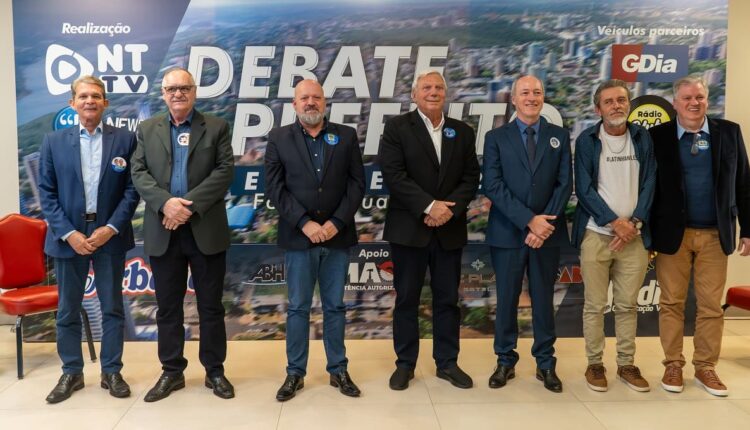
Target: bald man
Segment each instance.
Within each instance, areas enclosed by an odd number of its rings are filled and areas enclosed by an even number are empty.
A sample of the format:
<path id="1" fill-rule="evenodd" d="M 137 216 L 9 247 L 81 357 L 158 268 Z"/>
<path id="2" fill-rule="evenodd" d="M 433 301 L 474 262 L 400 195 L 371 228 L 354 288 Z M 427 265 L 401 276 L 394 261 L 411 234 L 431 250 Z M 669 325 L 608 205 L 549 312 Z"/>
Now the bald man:
<path id="1" fill-rule="evenodd" d="M 512 102 L 516 110 L 516 119 L 486 134 L 483 164 L 483 190 L 492 203 L 486 235 L 496 276 L 497 300 L 494 349 L 497 356 L 497 367 L 489 381 L 490 388 L 500 388 L 515 376 L 514 368 L 520 356 L 516 351 L 518 335 L 517 309 L 524 276 L 528 276 L 528 290 L 531 298 L 534 341 L 531 351 L 537 362 L 536 378 L 543 382 L 545 388 L 556 393 L 562 392 L 562 383 L 555 373 L 556 360 L 554 356 L 555 329 L 553 298 L 561 246 L 567 246 L 569 242 L 564 211 L 572 190 L 571 152 L 569 134 L 562 128 L 547 122 L 541 115 L 544 103 L 544 87 L 542 82 L 534 76 L 522 76 L 513 83 L 511 91 Z"/>
<path id="2" fill-rule="evenodd" d="M 286 250 L 285 263 L 289 302 L 286 328 L 287 376 L 276 397 L 280 401 L 291 400 L 304 385 L 309 348 L 309 315 L 316 282 L 319 286 L 324 316 L 323 336 L 331 385 L 338 388 L 345 396 L 358 397 L 361 393 L 348 374 L 344 335 L 346 309 L 343 300 L 349 257 L 349 248 L 358 242 L 354 216 L 360 205 L 364 192 L 364 170 L 356 131 L 350 127 L 330 122 L 325 117 L 326 100 L 320 83 L 312 80 L 302 80 L 296 85 L 293 104 L 298 119 L 293 124 L 272 130 L 269 134 L 265 158 L 266 192 L 279 213 L 278 230 L 278 245 Z"/>

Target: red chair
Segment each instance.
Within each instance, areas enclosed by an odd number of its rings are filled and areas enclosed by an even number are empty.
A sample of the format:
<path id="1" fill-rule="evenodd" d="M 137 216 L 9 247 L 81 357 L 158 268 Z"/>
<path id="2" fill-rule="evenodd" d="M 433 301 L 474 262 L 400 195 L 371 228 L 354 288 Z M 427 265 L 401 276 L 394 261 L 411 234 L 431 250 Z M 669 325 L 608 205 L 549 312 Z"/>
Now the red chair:
<path id="1" fill-rule="evenodd" d="M 43 282 L 47 275 L 43 248 L 47 226 L 44 221 L 12 213 L 0 219 L 0 289 L 7 290 L 0 294 L 0 311 L 17 317 L 15 327 L 16 333 L 18 378 L 23 379 L 23 361 L 22 348 L 23 342 L 22 321 L 25 316 L 47 312 L 55 312 L 58 307 L 58 290 L 56 285 L 36 285 Z M 96 357 L 87 313 L 82 309 L 81 314 L 84 324 L 91 360 L 96 362 Z"/>
<path id="2" fill-rule="evenodd" d="M 728 289 L 727 292 L 725 304 L 721 307 L 725 310 L 731 306 L 737 307 L 746 310 L 750 310 L 750 286 L 736 286 Z"/>

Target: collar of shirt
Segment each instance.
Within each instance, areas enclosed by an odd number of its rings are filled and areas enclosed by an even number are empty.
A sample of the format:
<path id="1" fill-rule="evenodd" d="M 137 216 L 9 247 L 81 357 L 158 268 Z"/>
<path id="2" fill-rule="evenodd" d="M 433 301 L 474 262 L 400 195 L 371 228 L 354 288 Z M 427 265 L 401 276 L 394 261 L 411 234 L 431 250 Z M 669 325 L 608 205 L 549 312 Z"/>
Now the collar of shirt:
<path id="1" fill-rule="evenodd" d="M 679 119 L 676 119 L 677 123 L 677 134 L 678 140 L 681 139 L 684 134 L 684 133 L 688 131 L 681 125 Z M 708 124 L 707 117 L 704 117 L 704 120 L 701 129 L 699 130 L 707 135 L 710 135 L 709 130 Z"/>
<path id="2" fill-rule="evenodd" d="M 431 120 L 424 114 L 420 111 L 422 110 L 417 109 L 417 111 L 420 116 L 423 120 L 426 126 L 428 131 L 432 133 L 433 132 L 440 130 L 443 126 L 445 121 L 445 117 L 441 111 L 441 120 L 437 127 L 434 127 Z"/>
<path id="3" fill-rule="evenodd" d="M 102 133 L 103 127 L 103 123 L 101 120 L 100 122 L 97 126 L 94 131 L 94 133 L 89 133 L 87 129 L 81 124 L 79 124 L 79 133 L 82 137 L 84 134 L 89 137 L 94 136 L 98 133 Z"/>
<path id="4" fill-rule="evenodd" d="M 185 125 L 186 126 L 190 126 L 192 123 L 193 116 L 196 110 L 192 109 L 184 121 L 176 126 L 174 124 L 174 119 L 171 114 L 172 113 L 168 113 L 168 117 L 170 125 L 173 127 L 177 127 Z"/>
<path id="5" fill-rule="evenodd" d="M 329 124 L 327 119 L 325 116 L 323 120 L 323 125 L 320 131 L 317 136 L 311 136 L 304 127 L 300 120 L 298 118 L 297 122 L 301 130 L 302 130 L 303 136 L 308 136 L 314 139 L 316 139 L 327 131 L 328 124 Z"/>
<path id="6" fill-rule="evenodd" d="M 538 137 L 539 133 L 540 125 L 540 120 L 537 120 L 534 124 L 528 125 L 518 118 L 515 119 L 516 123 L 521 133 L 525 135 L 526 133 L 526 129 L 530 127 L 535 131 L 535 138 Z"/>

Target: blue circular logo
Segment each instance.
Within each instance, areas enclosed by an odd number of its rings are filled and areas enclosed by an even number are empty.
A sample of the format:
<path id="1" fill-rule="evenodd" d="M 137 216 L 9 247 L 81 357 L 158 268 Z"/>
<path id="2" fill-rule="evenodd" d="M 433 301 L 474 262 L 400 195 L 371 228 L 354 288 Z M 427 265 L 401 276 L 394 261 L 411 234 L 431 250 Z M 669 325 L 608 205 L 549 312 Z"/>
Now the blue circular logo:
<path id="1" fill-rule="evenodd" d="M 68 128 L 79 125 L 79 118 L 77 113 L 72 107 L 68 106 L 59 111 L 55 116 L 52 126 L 53 130 L 59 130 Z"/>
<path id="2" fill-rule="evenodd" d="M 339 142 L 339 138 L 336 134 L 330 133 L 326 133 L 324 137 L 324 141 L 328 144 L 331 145 L 335 145 Z"/>
<path id="3" fill-rule="evenodd" d="M 443 131 L 444 136 L 448 138 L 454 138 L 456 135 L 456 131 L 452 128 L 445 127 Z"/>

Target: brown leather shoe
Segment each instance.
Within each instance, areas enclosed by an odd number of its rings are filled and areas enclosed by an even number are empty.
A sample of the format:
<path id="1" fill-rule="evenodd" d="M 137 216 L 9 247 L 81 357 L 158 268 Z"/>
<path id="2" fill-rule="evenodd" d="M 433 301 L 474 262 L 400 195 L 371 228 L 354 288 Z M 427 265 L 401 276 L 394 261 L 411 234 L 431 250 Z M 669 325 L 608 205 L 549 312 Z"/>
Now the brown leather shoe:
<path id="1" fill-rule="evenodd" d="M 715 396 L 724 397 L 729 394 L 729 390 L 721 381 L 716 373 L 714 369 L 696 369 L 695 376 L 695 381 L 697 385 L 705 389 L 706 391 Z"/>
<path id="2" fill-rule="evenodd" d="M 601 364 L 595 364 L 593 365 L 589 365 L 586 370 L 585 375 L 588 387 L 593 390 L 599 392 L 606 392 L 608 389 L 608 385 L 607 380 L 605 375 L 606 371 L 605 367 Z"/>
<path id="3" fill-rule="evenodd" d="M 627 365 L 623 366 L 618 366 L 617 374 L 617 378 L 624 382 L 627 386 L 636 391 L 641 392 L 646 392 L 650 391 L 649 383 L 643 378 L 638 367 L 631 365 Z"/>
<path id="4" fill-rule="evenodd" d="M 682 368 L 678 366 L 666 366 L 664 374 L 661 383 L 663 389 L 667 391 L 672 392 L 678 393 L 683 391 L 683 383 Z"/>

